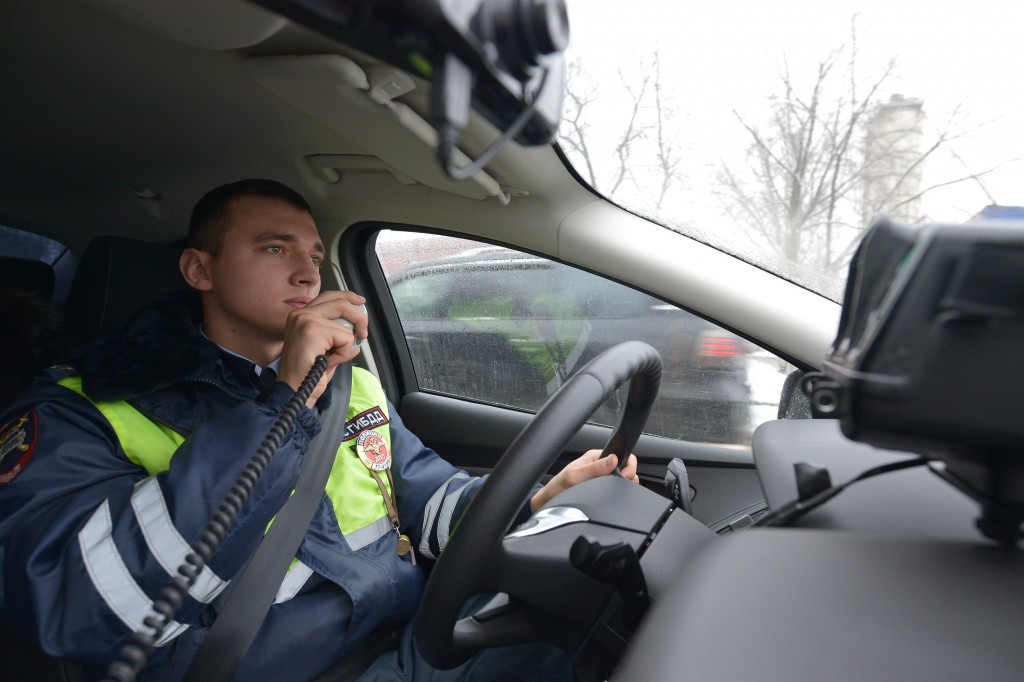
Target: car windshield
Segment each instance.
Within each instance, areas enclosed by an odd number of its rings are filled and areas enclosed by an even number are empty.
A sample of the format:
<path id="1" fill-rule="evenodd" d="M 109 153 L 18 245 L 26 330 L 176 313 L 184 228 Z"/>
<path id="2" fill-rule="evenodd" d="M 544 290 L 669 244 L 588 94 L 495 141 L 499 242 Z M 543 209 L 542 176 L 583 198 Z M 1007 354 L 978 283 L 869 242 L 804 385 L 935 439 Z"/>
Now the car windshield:
<path id="1" fill-rule="evenodd" d="M 1024 63 L 1016 52 L 1024 4 L 951 3 L 940 8 L 922 0 L 837 0 L 830 2 L 740 0 L 724 3 L 680 3 L 667 0 L 636 0 L 598 11 L 591 2 L 568 2 L 571 27 L 565 112 L 558 142 L 581 177 L 597 190 L 625 208 L 768 269 L 834 300 L 839 300 L 853 247 L 874 216 L 883 212 L 911 224 L 1023 216 L 1024 111 L 1018 84 Z"/>

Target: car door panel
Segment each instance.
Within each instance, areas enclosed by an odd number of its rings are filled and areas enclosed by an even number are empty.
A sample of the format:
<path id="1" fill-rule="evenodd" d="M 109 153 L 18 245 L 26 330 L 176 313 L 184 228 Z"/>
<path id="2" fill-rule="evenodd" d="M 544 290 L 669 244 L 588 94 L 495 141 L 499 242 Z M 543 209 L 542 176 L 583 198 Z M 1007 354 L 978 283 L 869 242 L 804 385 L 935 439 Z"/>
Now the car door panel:
<path id="1" fill-rule="evenodd" d="M 662 492 L 666 465 L 674 458 L 680 458 L 686 464 L 689 476 L 694 517 L 716 530 L 725 528 L 745 515 L 753 516 L 765 508 L 763 493 L 757 479 L 749 449 L 720 447 L 647 435 L 642 435 L 635 450 L 643 485 Z M 475 475 L 486 474 L 491 470 L 509 445 L 533 417 L 532 413 L 422 392 L 412 392 L 403 396 L 398 408 L 403 421 L 425 444 L 438 452 L 449 461 Z M 590 448 L 603 448 L 611 434 L 612 428 L 588 423 L 575 435 L 550 472 L 554 473 L 567 463 Z"/>

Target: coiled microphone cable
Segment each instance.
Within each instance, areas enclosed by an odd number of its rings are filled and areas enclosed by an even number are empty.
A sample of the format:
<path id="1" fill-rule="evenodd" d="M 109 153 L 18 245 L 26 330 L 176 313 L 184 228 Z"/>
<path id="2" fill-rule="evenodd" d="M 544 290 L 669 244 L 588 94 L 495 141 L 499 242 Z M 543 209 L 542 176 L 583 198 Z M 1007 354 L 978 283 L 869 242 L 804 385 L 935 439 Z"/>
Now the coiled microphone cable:
<path id="1" fill-rule="evenodd" d="M 202 570 L 207 564 L 233 523 L 237 515 L 286 435 L 290 431 L 314 388 L 323 376 L 327 367 L 327 356 L 319 355 L 299 388 L 289 400 L 254 455 L 246 465 L 195 542 L 182 565 L 178 567 L 178 574 L 161 591 L 153 606 L 153 614 L 146 617 L 143 622 L 150 632 L 138 631 L 120 653 L 120 659 L 111 663 L 103 682 L 133 682 L 144 667 L 157 642 L 180 607 L 184 598 Z"/>

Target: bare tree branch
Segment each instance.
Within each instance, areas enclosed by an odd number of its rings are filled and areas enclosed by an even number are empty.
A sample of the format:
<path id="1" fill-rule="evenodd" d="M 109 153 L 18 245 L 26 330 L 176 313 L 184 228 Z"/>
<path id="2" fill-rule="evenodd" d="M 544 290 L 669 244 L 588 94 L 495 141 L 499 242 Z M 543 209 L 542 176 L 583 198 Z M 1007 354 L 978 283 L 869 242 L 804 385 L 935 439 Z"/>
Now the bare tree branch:
<path id="1" fill-rule="evenodd" d="M 588 138 L 586 134 L 587 126 L 585 117 L 586 109 L 593 101 L 589 95 L 583 95 L 580 75 L 581 69 L 579 63 L 570 63 L 567 68 L 566 81 L 566 91 L 567 103 L 558 136 L 560 142 L 566 145 L 585 161 L 588 179 L 592 187 L 597 188 L 597 180 L 592 161 L 591 154 L 586 142 Z M 569 129 L 568 133 L 564 132 L 566 124 Z"/>
<path id="2" fill-rule="evenodd" d="M 917 145 L 923 137 L 921 101 L 893 98 L 888 105 L 880 106 L 881 92 L 896 69 L 895 59 L 866 83 L 857 72 L 858 61 L 856 20 L 854 16 L 849 43 L 833 51 L 817 64 L 811 84 L 801 88 L 785 62 L 779 70 L 779 93 L 772 101 L 771 116 L 760 126 L 737 110 L 733 112 L 749 139 L 748 156 L 750 163 L 746 168 L 721 167 L 718 174 L 720 188 L 716 192 L 727 210 L 757 243 L 766 242 L 783 260 L 833 270 L 845 266 L 867 217 L 881 211 L 919 210 L 919 198 L 934 188 L 966 181 L 980 182 L 989 171 L 971 172 L 921 188 L 922 170 L 927 161 L 940 151 L 951 150 L 953 141 L 967 133 L 955 124 L 957 111 L 923 150 Z"/>
<path id="3" fill-rule="evenodd" d="M 661 178 L 661 183 L 658 197 L 657 206 L 660 209 L 672 184 L 680 178 L 678 169 L 680 161 L 673 142 L 668 141 L 665 132 L 668 114 L 664 100 L 661 82 L 660 59 L 659 51 L 655 51 L 653 69 L 655 74 L 654 87 L 655 91 L 656 131 L 656 155 Z"/>
<path id="4" fill-rule="evenodd" d="M 629 160 L 633 144 L 636 140 L 645 137 L 647 126 L 640 125 L 637 119 L 641 110 L 643 99 L 651 79 L 650 73 L 646 71 L 637 92 L 630 86 L 620 70 L 619 74 L 620 80 L 633 102 L 633 106 L 627 127 L 621 136 L 614 150 L 618 160 L 618 164 L 609 192 L 614 194 L 630 171 Z"/>

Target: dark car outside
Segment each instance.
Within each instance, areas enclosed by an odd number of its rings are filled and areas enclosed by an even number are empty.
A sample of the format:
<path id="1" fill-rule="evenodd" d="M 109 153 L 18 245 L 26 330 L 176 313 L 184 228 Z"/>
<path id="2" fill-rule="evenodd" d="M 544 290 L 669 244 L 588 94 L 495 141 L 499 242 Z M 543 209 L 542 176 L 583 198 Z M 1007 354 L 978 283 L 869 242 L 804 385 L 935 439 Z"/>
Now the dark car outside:
<path id="1" fill-rule="evenodd" d="M 743 339 L 698 316 L 639 291 L 560 263 L 500 247 L 481 247 L 434 259 L 410 263 L 389 276 L 389 283 L 421 386 L 449 395 L 474 396 L 513 407 L 536 410 L 577 370 L 604 350 L 629 338 L 642 339 L 657 348 L 663 356 L 664 371 L 660 393 L 647 427 L 653 434 L 699 442 L 731 444 L 749 441 L 751 393 L 747 376 L 749 344 Z M 625 388 L 620 390 L 592 419 L 598 423 L 613 424 Z"/>

